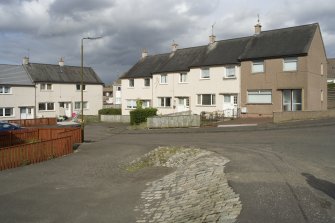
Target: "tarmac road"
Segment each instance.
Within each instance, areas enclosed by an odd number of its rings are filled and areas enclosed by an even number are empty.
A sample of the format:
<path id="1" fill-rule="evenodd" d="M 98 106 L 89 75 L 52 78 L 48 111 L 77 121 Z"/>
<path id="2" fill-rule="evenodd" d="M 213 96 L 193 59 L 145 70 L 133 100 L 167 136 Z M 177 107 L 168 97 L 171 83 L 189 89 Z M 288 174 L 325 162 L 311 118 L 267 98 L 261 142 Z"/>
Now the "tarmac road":
<path id="1" fill-rule="evenodd" d="M 195 129 L 159 131 L 154 130 L 138 131 L 126 131 L 124 127 L 110 124 L 92 125 L 86 127 L 86 139 L 91 141 L 80 146 L 77 152 L 71 155 L 42 163 L 0 172 L 0 222 L 136 222 L 134 208 L 146 187 L 146 183 L 160 178 L 174 170 L 166 168 L 146 168 L 133 173 L 126 172 L 121 166 L 159 146 L 181 145 L 199 147 L 219 154 L 230 160 L 225 169 L 229 184 L 240 197 L 243 208 L 236 222 L 295 222 L 314 222 L 318 223 L 335 222 L 335 142 L 334 138 L 335 126 L 331 121 L 324 120 L 310 125 L 304 123 L 257 128 L 213 129 L 199 130 Z"/>

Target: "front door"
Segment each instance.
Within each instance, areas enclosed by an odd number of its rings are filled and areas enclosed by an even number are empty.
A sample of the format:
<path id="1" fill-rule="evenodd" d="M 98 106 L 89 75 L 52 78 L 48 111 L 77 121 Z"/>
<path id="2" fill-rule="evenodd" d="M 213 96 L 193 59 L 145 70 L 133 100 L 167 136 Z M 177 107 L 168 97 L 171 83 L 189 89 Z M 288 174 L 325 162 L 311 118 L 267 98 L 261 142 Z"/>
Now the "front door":
<path id="1" fill-rule="evenodd" d="M 64 114 L 65 116 L 70 117 L 72 116 L 71 107 L 71 102 L 60 102 L 60 106 L 63 110 L 64 108 Z"/>
<path id="2" fill-rule="evenodd" d="M 27 107 L 21 107 L 20 110 L 20 119 L 33 119 L 33 108 Z"/>
<path id="3" fill-rule="evenodd" d="M 224 116 L 225 117 L 236 117 L 237 115 L 237 95 L 235 94 L 224 94 L 223 110 Z"/>
<path id="4" fill-rule="evenodd" d="M 283 111 L 301 111 L 302 109 L 302 92 L 299 88 L 299 90 L 283 90 Z"/>
<path id="5" fill-rule="evenodd" d="M 178 99 L 177 112 L 181 112 L 188 111 L 189 109 L 189 97 L 181 97 L 179 98 Z"/>

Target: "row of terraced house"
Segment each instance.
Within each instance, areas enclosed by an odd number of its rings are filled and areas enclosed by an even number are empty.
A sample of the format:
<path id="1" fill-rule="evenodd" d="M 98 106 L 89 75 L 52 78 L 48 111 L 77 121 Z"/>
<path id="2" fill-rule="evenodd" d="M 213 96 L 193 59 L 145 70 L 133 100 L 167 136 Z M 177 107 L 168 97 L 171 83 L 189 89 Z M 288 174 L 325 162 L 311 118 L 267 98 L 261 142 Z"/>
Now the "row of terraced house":
<path id="1" fill-rule="evenodd" d="M 0 121 L 4 120 L 21 119 L 29 119 L 47 117 L 53 117 L 64 116 L 71 117 L 76 116 L 80 113 L 82 105 L 85 115 L 98 115 L 98 110 L 102 108 L 102 103 L 103 83 L 91 67 L 83 67 L 83 93 L 84 97 L 83 104 L 81 102 L 81 81 L 82 79 L 80 66 L 70 66 L 64 65 L 64 61 L 62 58 L 58 64 L 51 64 L 31 63 L 28 57 L 24 57 L 22 65 L 8 65 L 4 64 L 0 65 Z"/>
<path id="2" fill-rule="evenodd" d="M 255 33 L 247 37 L 216 41 L 214 35 L 209 37 L 209 44 L 195 47 L 179 49 L 177 44 L 173 43 L 171 52 L 162 54 L 150 55 L 144 49 L 141 59 L 127 72 L 121 77 L 122 97 L 122 114 L 128 115 L 131 110 L 136 108 L 136 101 L 141 99 L 143 107 L 154 107 L 158 109 L 158 114 L 167 114 L 188 111 L 194 114 L 199 114 L 204 111 L 209 112 L 221 111 L 227 116 L 233 116 L 239 114 L 246 116 L 272 116 L 273 112 L 292 111 L 321 111 L 327 109 L 327 59 L 319 24 L 315 23 L 306 25 L 266 31 L 262 31 L 260 23 L 255 25 Z"/>

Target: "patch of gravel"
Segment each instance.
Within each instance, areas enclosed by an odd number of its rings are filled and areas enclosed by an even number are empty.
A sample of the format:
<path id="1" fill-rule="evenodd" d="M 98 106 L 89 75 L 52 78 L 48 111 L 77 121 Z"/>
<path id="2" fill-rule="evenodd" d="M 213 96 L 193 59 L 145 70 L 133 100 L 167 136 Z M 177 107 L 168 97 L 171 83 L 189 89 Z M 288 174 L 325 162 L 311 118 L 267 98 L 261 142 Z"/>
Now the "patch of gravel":
<path id="1" fill-rule="evenodd" d="M 159 147 L 140 158 L 132 162 L 127 166 L 127 170 L 132 171 L 151 166 L 160 166 L 176 168 L 176 170 L 160 179 L 147 184 L 148 188 L 142 192 L 140 201 L 135 210 L 138 214 L 137 223 L 152 222 L 188 222 L 192 223 L 203 222 L 210 222 L 233 223 L 241 212 L 242 206 L 238 196 L 228 184 L 224 171 L 225 164 L 229 163 L 229 160 L 215 153 L 197 148 L 173 147 Z"/>

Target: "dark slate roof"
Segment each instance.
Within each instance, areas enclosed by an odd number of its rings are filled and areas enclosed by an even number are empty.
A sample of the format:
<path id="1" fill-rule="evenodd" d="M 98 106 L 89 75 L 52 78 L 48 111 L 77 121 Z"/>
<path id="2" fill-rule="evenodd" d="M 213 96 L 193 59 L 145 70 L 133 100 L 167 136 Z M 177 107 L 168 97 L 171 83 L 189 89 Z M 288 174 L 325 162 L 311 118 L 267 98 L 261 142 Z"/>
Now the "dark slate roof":
<path id="1" fill-rule="evenodd" d="M 25 71 L 21 65 L 0 65 L 0 86 L 1 84 L 10 85 L 17 85 L 30 86 L 34 86 L 33 82 L 32 81 Z"/>
<path id="2" fill-rule="evenodd" d="M 150 77 L 154 74 L 158 73 L 187 71 L 193 67 L 214 66 L 232 64 L 238 64 L 244 60 L 274 58 L 289 56 L 307 55 L 311 43 L 318 25 L 318 23 L 313 24 L 287 28 L 267 31 L 262 31 L 259 35 L 255 35 L 247 37 L 218 41 L 213 44 L 189 48 L 178 49 L 174 52 L 150 56 L 142 59 L 131 68 L 122 78 L 137 78 Z"/>
<path id="3" fill-rule="evenodd" d="M 286 56 L 290 56 L 307 55 L 310 45 L 316 31 L 318 24 L 312 24 L 300 26 L 281 29 L 267 31 L 263 31 L 258 35 L 253 36 L 250 40 L 243 54 L 238 59 L 245 60 L 267 58 L 273 58 Z"/>
<path id="4" fill-rule="evenodd" d="M 30 63 L 27 65 L 23 65 L 33 81 L 34 82 L 63 83 L 81 83 L 81 67 L 77 66 L 63 66 L 47 64 Z M 91 67 L 84 67 L 83 72 L 83 82 L 86 84 L 103 84 L 103 83 L 95 72 Z"/>
<path id="5" fill-rule="evenodd" d="M 136 78 L 151 77 L 151 74 L 156 72 L 160 70 L 160 69 L 166 62 L 170 54 L 157 54 L 159 55 L 149 56 L 143 58 L 139 61 L 126 73 L 121 77 L 121 79 L 126 78 Z"/>
<path id="6" fill-rule="evenodd" d="M 327 71 L 328 69 L 327 76 L 328 74 L 327 78 L 335 78 L 335 58 L 329 58 L 328 60 L 328 64 L 327 68 L 328 66 Z"/>

